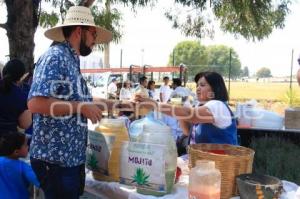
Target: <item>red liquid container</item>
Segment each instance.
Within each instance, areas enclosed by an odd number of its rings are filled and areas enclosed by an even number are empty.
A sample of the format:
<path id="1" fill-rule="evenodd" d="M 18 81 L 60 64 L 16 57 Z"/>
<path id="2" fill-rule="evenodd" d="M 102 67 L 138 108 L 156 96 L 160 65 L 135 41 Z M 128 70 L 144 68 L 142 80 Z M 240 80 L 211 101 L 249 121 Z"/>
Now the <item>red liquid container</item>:
<path id="1" fill-rule="evenodd" d="M 215 163 L 214 161 L 202 160 L 198 160 L 196 163 L 196 167 L 192 168 L 190 172 L 189 181 L 189 199 L 220 199 L 221 176 L 221 174 L 219 170 L 215 168 Z"/>

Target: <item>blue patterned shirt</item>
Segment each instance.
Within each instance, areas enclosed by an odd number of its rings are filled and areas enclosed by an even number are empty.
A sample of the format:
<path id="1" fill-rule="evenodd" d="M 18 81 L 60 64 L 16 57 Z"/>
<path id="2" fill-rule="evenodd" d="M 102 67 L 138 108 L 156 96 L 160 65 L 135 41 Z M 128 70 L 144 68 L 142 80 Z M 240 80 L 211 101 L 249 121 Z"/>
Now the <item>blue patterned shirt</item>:
<path id="1" fill-rule="evenodd" d="M 31 157 L 55 164 L 65 167 L 71 167 L 80 165 L 85 163 L 85 156 L 87 141 L 87 119 L 79 114 L 74 114 L 69 116 L 57 117 L 53 117 L 35 113 L 33 116 L 33 133 L 30 151 Z M 28 99 L 37 96 L 51 97 L 66 101 L 81 101 L 88 102 L 92 100 L 92 98 L 85 81 L 80 71 L 80 60 L 74 49 L 73 50 L 68 42 L 64 42 L 51 47 L 38 61 L 34 73 L 33 81 Z"/>

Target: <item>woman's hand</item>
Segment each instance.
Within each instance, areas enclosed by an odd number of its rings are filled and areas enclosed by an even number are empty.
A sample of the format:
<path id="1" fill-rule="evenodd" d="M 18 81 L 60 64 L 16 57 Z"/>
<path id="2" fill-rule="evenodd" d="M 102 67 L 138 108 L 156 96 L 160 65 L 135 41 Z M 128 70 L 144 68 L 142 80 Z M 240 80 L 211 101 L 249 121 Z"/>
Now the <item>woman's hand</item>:
<path id="1" fill-rule="evenodd" d="M 143 97 L 142 95 L 137 95 L 139 94 L 135 95 L 135 99 L 134 97 L 135 102 L 137 102 L 136 107 L 141 108 L 152 109 L 156 109 L 158 106 L 158 102 L 157 102 L 154 100 L 150 98 Z"/>
<path id="2" fill-rule="evenodd" d="M 32 123 L 32 113 L 28 110 L 26 110 L 19 116 L 18 121 L 18 126 L 23 129 L 25 129 L 29 128 Z"/>

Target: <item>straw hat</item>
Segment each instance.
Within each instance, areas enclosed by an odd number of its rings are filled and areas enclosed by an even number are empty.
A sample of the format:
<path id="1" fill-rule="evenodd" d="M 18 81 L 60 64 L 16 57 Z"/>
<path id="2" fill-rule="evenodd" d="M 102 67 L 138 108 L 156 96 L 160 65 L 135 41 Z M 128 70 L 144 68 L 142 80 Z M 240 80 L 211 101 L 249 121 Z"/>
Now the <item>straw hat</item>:
<path id="1" fill-rule="evenodd" d="M 80 25 L 85 26 L 91 26 L 96 28 L 97 36 L 95 43 L 99 44 L 102 43 L 107 43 L 111 41 L 112 39 L 112 33 L 109 31 L 101 27 L 95 25 L 94 19 L 93 17 L 90 9 L 86 7 L 82 6 L 72 6 L 67 12 L 66 17 L 64 23 L 55 27 L 49 29 L 45 31 L 45 36 L 50 39 L 56 41 L 61 42 L 65 40 L 65 39 L 62 32 L 62 27 L 69 26 L 76 26 Z"/>

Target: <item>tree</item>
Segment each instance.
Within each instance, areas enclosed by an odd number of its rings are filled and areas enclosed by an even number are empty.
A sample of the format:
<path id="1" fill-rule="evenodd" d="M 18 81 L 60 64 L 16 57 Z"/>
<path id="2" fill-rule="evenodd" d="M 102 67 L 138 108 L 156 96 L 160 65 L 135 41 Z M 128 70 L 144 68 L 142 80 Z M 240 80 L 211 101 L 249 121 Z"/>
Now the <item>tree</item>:
<path id="1" fill-rule="evenodd" d="M 256 74 L 257 77 L 260 78 L 272 77 L 271 72 L 271 70 L 269 68 L 263 67 L 259 69 Z"/>
<path id="2" fill-rule="evenodd" d="M 111 0 L 106 0 L 105 3 L 105 8 L 101 8 L 97 3 L 93 6 L 94 0 L 81 0 L 75 2 L 65 1 L 65 3 L 63 6 L 60 2 L 60 16 L 62 21 L 64 20 L 65 14 L 69 7 L 74 5 L 76 4 L 88 7 L 91 7 L 93 16 L 94 16 L 95 24 L 99 25 L 111 31 L 113 35 L 113 42 L 118 43 L 122 36 L 121 29 L 120 21 L 122 20 L 121 13 L 115 8 L 111 8 Z M 44 27 L 53 26 L 57 24 L 59 15 L 55 13 L 51 13 L 50 16 L 47 12 L 43 12 L 42 19 L 48 19 L 46 20 L 41 20 L 41 25 Z M 103 50 L 104 50 L 104 63 L 105 67 L 109 67 L 109 44 L 101 44 L 103 45 L 98 45 L 98 49 Z M 56 1 L 52 1 L 53 7 L 57 6 L 57 2 Z"/>
<path id="3" fill-rule="evenodd" d="M 175 0 L 175 3 L 189 9 L 182 14 L 178 15 L 174 5 L 165 14 L 173 23 L 173 27 L 179 28 L 188 36 L 194 36 L 201 38 L 207 35 L 213 35 L 214 30 L 211 17 L 206 17 L 211 9 L 216 19 L 220 21 L 221 30 L 237 35 L 235 36 L 241 36 L 247 39 L 260 40 L 270 35 L 274 28 L 283 28 L 285 19 L 289 11 L 288 7 L 291 1 L 287 0 L 280 0 L 276 1 L 268 0 L 231 1 L 217 0 Z M 49 10 L 43 10 L 42 0 L 4 0 L 7 10 L 7 22 L 0 25 L 0 27 L 5 29 L 7 33 L 9 44 L 9 54 L 11 58 L 16 57 L 24 61 L 27 67 L 31 67 L 33 63 L 34 39 L 34 35 L 39 22 L 43 25 L 54 26 L 58 21 L 59 16 L 63 19 L 67 8 L 71 5 L 79 1 L 59 0 L 44 0 L 43 3 L 51 3 L 54 8 L 59 10 L 59 14 L 54 11 Z M 155 0 L 110 0 L 114 3 L 120 3 L 126 6 L 130 6 L 133 8 L 140 6 L 154 5 L 159 1 Z M 81 2 L 87 2 L 91 5 L 95 0 L 81 0 Z M 179 16 L 184 16 L 185 21 L 181 22 Z"/>
<path id="4" fill-rule="evenodd" d="M 245 66 L 241 72 L 241 76 L 244 77 L 249 77 L 249 70 L 247 66 Z"/>
<path id="5" fill-rule="evenodd" d="M 24 62 L 28 70 L 33 65 L 34 59 L 33 54 L 35 45 L 34 42 L 34 35 L 39 24 L 43 27 L 50 27 L 54 26 L 58 23 L 59 19 L 63 20 L 67 9 L 71 6 L 77 4 L 88 4 L 89 7 L 95 0 L 77 0 L 73 1 L 65 0 L 44 0 L 42 3 L 42 0 L 4 0 L 7 11 L 7 19 L 6 23 L 0 24 L 0 27 L 6 30 L 9 44 L 9 54 L 10 58 L 19 58 Z M 114 20 L 120 19 L 119 13 L 114 10 L 110 12 L 106 12 L 94 6 L 92 10 L 96 12 L 92 13 L 99 18 L 94 21 L 98 25 L 102 25 L 109 30 L 113 32 L 113 41 L 120 41 L 121 33 L 119 32 L 120 24 Z M 138 5 L 145 6 L 152 0 L 142 0 L 138 1 L 134 0 L 119 0 L 118 2 L 122 3 L 125 5 L 134 7 Z M 49 9 L 45 9 L 44 4 L 51 4 L 53 10 Z M 58 10 L 60 12 L 54 12 Z"/>
<path id="6" fill-rule="evenodd" d="M 200 42 L 194 41 L 184 41 L 177 44 L 173 50 L 169 57 L 169 65 L 179 65 L 183 63 L 187 66 L 188 70 L 188 75 L 192 78 L 197 72 L 208 70 L 212 70 L 220 73 L 225 76 L 228 76 L 229 72 L 230 58 L 230 50 L 231 52 L 231 77 L 234 78 L 240 76 L 241 66 L 239 58 L 237 54 L 234 50 L 229 47 L 222 45 L 209 46 L 207 47 L 200 44 Z"/>
<path id="7" fill-rule="evenodd" d="M 168 65 L 173 65 L 177 66 L 183 63 L 184 64 L 188 67 L 188 73 L 191 74 L 195 74 L 200 71 L 205 69 L 206 65 L 205 65 L 207 57 L 206 54 L 205 50 L 205 46 L 203 46 L 197 41 L 185 41 L 178 43 L 173 50 L 169 57 L 169 61 Z"/>
<path id="8" fill-rule="evenodd" d="M 223 31 L 231 33 L 237 36 L 241 36 L 247 39 L 257 40 L 261 40 L 269 36 L 272 32 L 274 28 L 283 28 L 286 16 L 290 11 L 288 7 L 292 2 L 288 0 L 280 0 L 276 1 L 268 0 L 253 0 L 235 1 L 213 0 L 215 1 L 207 0 L 176 0 L 174 1 L 182 7 L 176 9 L 175 5 L 169 10 L 165 12 L 166 17 L 173 22 L 173 27 L 181 29 L 187 36 L 194 36 L 201 38 L 208 35 L 212 37 L 214 33 L 213 23 L 213 19 L 217 19 L 220 23 L 220 26 Z"/>
<path id="9" fill-rule="evenodd" d="M 33 60 L 34 45 L 35 47 L 34 40 L 34 36 L 36 29 L 38 25 L 40 0 L 5 0 L 7 11 L 7 19 L 6 23 L 0 25 L 1 28 L 5 29 L 7 34 L 9 45 L 9 54 L 10 58 L 18 58 L 22 60 L 25 64 L 28 69 L 33 65 L 34 58 Z"/>
<path id="10" fill-rule="evenodd" d="M 120 12 L 116 9 L 115 8 L 111 9 L 111 0 L 106 0 L 105 5 L 105 9 L 99 10 L 97 6 L 93 7 L 92 11 L 94 14 L 95 19 L 95 23 L 104 27 L 112 32 L 113 36 L 113 42 L 118 43 L 122 36 L 120 21 L 122 20 L 122 16 Z M 109 61 L 110 55 L 110 46 L 108 42 L 107 44 L 103 44 L 104 56 L 104 67 L 110 67 Z"/>
<path id="11" fill-rule="evenodd" d="M 217 72 L 218 72 L 224 76 L 228 76 L 229 75 L 230 61 L 230 50 L 231 52 L 231 77 L 235 78 L 239 76 L 240 76 L 241 64 L 238 55 L 232 48 L 222 45 L 215 45 L 211 46 L 207 46 L 207 54 L 208 55 L 207 60 L 207 64 L 209 68 Z"/>

